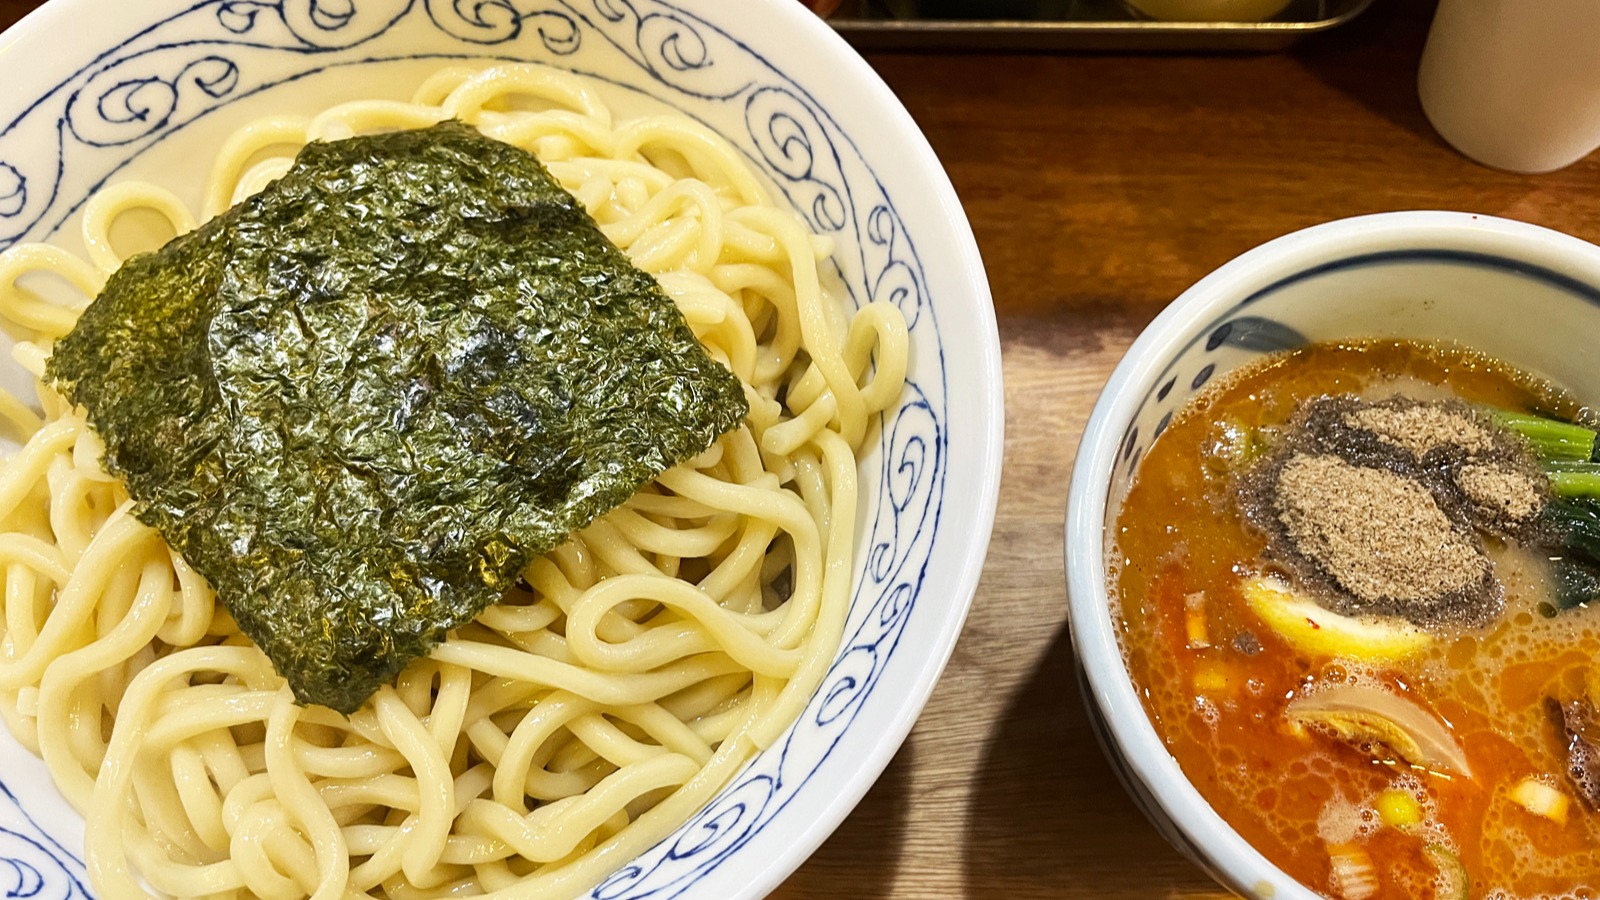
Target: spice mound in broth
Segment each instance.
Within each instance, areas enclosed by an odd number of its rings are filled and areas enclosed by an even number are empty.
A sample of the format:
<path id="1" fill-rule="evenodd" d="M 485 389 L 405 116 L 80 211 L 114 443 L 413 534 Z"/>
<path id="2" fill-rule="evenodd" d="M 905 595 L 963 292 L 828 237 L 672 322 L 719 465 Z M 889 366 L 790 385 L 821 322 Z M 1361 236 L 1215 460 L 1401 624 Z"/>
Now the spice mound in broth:
<path id="1" fill-rule="evenodd" d="M 1247 367 L 1193 399 L 1145 454 L 1119 515 L 1109 562 L 1123 648 L 1147 713 L 1190 779 L 1229 824 L 1279 867 L 1317 892 L 1336 899 L 1593 897 L 1600 886 L 1600 477 L 1591 417 L 1576 398 L 1535 376 L 1460 347 L 1393 341 L 1312 345 Z"/>
<path id="2" fill-rule="evenodd" d="M 1248 521 L 1268 537 L 1268 555 L 1291 570 L 1297 580 L 1327 608 L 1346 615 L 1374 614 L 1401 617 L 1417 625 L 1456 623 L 1483 625 L 1500 612 L 1504 593 L 1493 572 L 1479 532 L 1506 534 L 1526 529 L 1544 502 L 1545 489 L 1529 448 L 1501 432 L 1468 405 L 1454 400 L 1415 400 L 1400 396 L 1377 402 L 1339 394 L 1315 398 L 1303 404 L 1269 455 L 1240 474 L 1240 505 Z"/>

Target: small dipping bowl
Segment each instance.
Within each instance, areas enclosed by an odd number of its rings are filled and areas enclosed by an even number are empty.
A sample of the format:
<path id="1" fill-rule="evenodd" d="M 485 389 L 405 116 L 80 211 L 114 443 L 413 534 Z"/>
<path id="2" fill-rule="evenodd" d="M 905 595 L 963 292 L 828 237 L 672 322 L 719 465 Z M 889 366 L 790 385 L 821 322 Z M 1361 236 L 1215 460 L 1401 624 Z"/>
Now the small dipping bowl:
<path id="1" fill-rule="evenodd" d="M 1275 900 L 1311 900 L 1318 895 L 1269 862 L 1213 810 L 1163 745 L 1132 683 L 1113 621 L 1106 562 L 1117 517 L 1142 456 L 1171 420 L 1199 391 L 1243 365 L 1308 342 L 1377 338 L 1455 342 L 1552 381 L 1586 401 L 1600 400 L 1600 247 L 1547 229 L 1494 217 L 1446 212 L 1397 212 L 1340 220 L 1275 239 L 1229 262 L 1184 292 L 1144 330 L 1112 373 L 1091 415 L 1078 450 L 1064 525 L 1069 618 L 1080 683 L 1101 746 L 1136 803 L 1169 841 L 1220 883 L 1243 896 Z"/>

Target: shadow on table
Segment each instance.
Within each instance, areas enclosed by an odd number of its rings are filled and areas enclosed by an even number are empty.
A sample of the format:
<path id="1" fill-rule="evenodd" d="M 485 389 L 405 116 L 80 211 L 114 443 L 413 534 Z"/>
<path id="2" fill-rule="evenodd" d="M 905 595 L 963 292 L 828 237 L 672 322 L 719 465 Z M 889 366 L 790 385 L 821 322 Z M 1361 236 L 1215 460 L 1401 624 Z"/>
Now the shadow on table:
<path id="1" fill-rule="evenodd" d="M 967 897 L 1048 897 L 1070 883 L 1083 896 L 1158 896 L 1177 890 L 1215 890 L 1214 884 L 1163 840 L 1128 798 L 1094 739 L 1074 673 L 1075 659 L 1066 627 L 1062 628 L 997 723 L 979 765 L 967 814 L 964 871 Z"/>
<path id="2" fill-rule="evenodd" d="M 1307 72 L 1377 115 L 1433 144 L 1446 147 L 1426 118 L 1417 95 L 1416 77 L 1434 6 L 1422 0 L 1377 0 L 1367 12 L 1339 29 L 1308 41 L 1292 53 Z"/>
<path id="3" fill-rule="evenodd" d="M 908 777 L 914 753 L 913 743 L 906 742 L 858 806 L 811 857 L 770 896 L 772 900 L 811 900 L 815 898 L 839 898 L 838 885 L 851 884 L 850 900 L 884 900 L 890 896 L 898 867 L 910 789 Z"/>

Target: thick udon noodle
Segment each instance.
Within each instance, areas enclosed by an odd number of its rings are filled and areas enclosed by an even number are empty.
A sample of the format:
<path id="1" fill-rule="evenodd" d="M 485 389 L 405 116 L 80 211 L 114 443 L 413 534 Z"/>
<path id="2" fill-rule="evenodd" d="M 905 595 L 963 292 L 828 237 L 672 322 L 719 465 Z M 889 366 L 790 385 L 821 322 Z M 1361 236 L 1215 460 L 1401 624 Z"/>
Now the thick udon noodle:
<path id="1" fill-rule="evenodd" d="M 859 449 L 875 415 L 900 397 L 908 356 L 906 326 L 894 306 L 868 304 L 848 320 L 818 282 L 828 245 L 779 208 L 732 148 L 706 129 L 678 115 L 617 122 L 587 81 L 539 67 L 504 66 L 483 71 L 449 68 L 427 79 L 412 102 L 347 102 L 311 119 L 260 119 L 225 141 L 208 182 L 201 217 L 211 217 L 281 174 L 304 142 L 461 118 L 492 136 L 535 152 L 636 264 L 659 279 L 710 352 L 743 380 L 752 407 L 746 423 L 526 569 L 526 585 L 459 631 L 348 717 L 301 705 L 182 559 L 134 516 L 125 489 L 101 468 L 101 446 L 77 411 L 40 383 L 41 414 L 0 391 L 0 413 L 26 440 L 0 470 L 0 559 L 4 608 L 0 708 L 12 732 L 45 760 L 60 790 L 87 818 L 87 859 L 93 885 L 106 896 L 314 898 L 574 895 L 669 833 L 709 799 L 754 752 L 771 744 L 803 709 L 835 654 L 850 600 Z M 52 273 L 75 287 L 86 304 L 123 260 L 109 238 L 113 221 L 129 210 L 155 210 L 181 234 L 198 221 L 176 196 L 144 183 L 101 190 L 82 215 L 88 261 L 49 245 L 17 246 L 0 257 L 0 313 L 36 338 L 18 345 L 17 360 L 39 377 L 52 340 L 70 330 L 78 312 L 28 289 L 25 276 Z"/>

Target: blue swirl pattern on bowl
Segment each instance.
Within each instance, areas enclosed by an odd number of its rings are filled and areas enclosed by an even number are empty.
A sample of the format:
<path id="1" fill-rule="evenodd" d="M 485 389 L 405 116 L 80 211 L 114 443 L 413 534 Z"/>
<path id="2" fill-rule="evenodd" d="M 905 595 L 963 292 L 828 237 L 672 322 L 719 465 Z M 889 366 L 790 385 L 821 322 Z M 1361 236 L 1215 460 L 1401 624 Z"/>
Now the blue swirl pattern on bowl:
<path id="1" fill-rule="evenodd" d="M 722 133 L 774 182 L 814 231 L 839 240 L 832 268 L 854 303 L 886 299 L 901 308 L 914 336 L 941 350 L 918 360 L 900 408 L 884 416 L 877 472 L 862 472 L 863 499 L 876 497 L 852 603 L 851 625 L 836 660 L 801 719 L 690 822 L 594 889 L 591 896 L 605 900 L 677 897 L 769 825 L 826 761 L 884 672 L 920 594 L 944 498 L 949 426 L 942 345 L 923 270 L 903 221 L 861 151 L 803 87 L 740 41 L 682 7 L 657 0 L 204 0 L 147 26 L 115 47 L 88 51 L 94 58 L 41 96 L 24 99 L 0 132 L 0 249 L 19 241 L 45 239 L 60 229 L 90 194 L 62 189 L 69 171 L 77 184 L 101 185 L 143 152 L 205 116 L 265 89 L 340 67 L 427 58 L 514 59 L 552 63 L 655 97 L 704 122 L 729 107 L 739 110 L 744 133 Z M 44 833 L 33 845 L 55 864 L 42 864 L 0 842 L 0 888 L 8 887 L 9 863 L 19 872 L 14 896 L 87 897 L 78 861 Z"/>
<path id="2" fill-rule="evenodd" d="M 88 900 L 87 879 L 83 863 L 45 831 L 23 808 L 9 789 L 0 783 L 0 893 L 0 897 L 36 900 Z"/>

